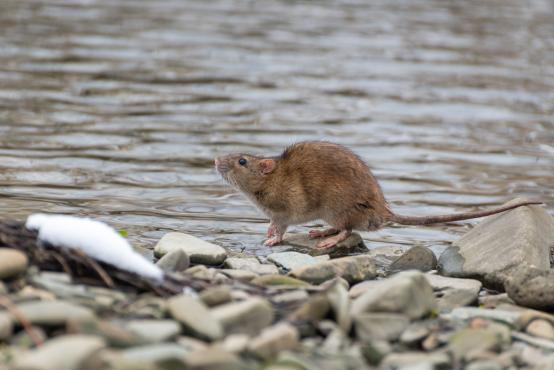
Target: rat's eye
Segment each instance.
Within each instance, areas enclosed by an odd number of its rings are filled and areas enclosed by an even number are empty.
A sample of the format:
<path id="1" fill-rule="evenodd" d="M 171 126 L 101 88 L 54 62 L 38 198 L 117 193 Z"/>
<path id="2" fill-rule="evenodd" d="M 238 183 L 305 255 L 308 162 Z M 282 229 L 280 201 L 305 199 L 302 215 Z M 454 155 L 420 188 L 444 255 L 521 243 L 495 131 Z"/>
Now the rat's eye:
<path id="1" fill-rule="evenodd" d="M 248 161 L 244 158 L 240 158 L 238 162 L 241 166 L 245 166 L 247 162 Z"/>

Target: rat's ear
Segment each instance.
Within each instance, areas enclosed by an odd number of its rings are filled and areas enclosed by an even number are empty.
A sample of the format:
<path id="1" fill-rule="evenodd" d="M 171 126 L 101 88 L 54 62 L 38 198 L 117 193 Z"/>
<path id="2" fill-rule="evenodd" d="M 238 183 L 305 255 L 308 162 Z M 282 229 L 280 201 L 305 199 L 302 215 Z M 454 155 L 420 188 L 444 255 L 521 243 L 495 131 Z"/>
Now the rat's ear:
<path id="1" fill-rule="evenodd" d="M 270 173 L 275 169 L 276 165 L 276 161 L 273 159 L 263 159 L 259 161 L 260 165 L 260 169 L 262 174 L 268 174 Z"/>

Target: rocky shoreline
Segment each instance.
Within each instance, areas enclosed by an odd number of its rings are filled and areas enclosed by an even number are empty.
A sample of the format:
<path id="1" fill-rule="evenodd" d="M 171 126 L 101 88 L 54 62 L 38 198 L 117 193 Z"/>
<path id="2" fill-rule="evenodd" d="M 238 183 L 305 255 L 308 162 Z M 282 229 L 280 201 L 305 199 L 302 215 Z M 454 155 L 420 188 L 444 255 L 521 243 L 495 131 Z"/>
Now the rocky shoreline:
<path id="1" fill-rule="evenodd" d="M 359 235 L 354 234 L 338 248 L 324 251 L 312 249 L 314 242 L 297 235 L 289 238 L 290 251 L 271 254 L 264 259 L 243 255 L 231 255 L 223 248 L 183 233 L 168 233 L 154 246 L 158 266 L 168 273 L 204 282 L 202 289 L 184 288 L 183 293 L 168 297 L 160 297 L 151 292 L 136 292 L 79 283 L 63 272 L 42 271 L 31 265 L 25 253 L 9 248 L 0 248 L 0 369 L 225 369 L 309 370 L 326 369 L 554 369 L 554 314 L 554 274 L 551 269 L 551 257 L 554 244 L 554 219 L 541 206 L 528 206 L 486 218 L 437 258 L 427 247 L 415 246 L 398 255 L 389 247 L 367 251 Z"/>

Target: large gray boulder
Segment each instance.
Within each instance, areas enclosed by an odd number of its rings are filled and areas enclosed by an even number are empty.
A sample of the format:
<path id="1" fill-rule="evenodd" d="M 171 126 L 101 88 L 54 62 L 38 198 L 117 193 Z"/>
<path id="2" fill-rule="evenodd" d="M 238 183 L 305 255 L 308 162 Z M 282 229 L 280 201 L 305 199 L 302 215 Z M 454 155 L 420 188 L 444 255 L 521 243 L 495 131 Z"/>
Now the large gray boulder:
<path id="1" fill-rule="evenodd" d="M 502 288 L 505 281 L 513 272 L 516 267 L 533 265 L 542 270 L 550 270 L 550 248 L 554 246 L 554 220 L 541 205 L 533 205 L 531 206 L 524 206 L 499 214 L 487 217 L 477 226 L 458 240 L 441 255 L 439 261 L 439 270 L 442 275 L 457 277 L 472 277 L 481 280 L 486 286 L 494 288 Z M 506 204 L 511 204 L 522 201 L 522 199 L 516 199 Z"/>

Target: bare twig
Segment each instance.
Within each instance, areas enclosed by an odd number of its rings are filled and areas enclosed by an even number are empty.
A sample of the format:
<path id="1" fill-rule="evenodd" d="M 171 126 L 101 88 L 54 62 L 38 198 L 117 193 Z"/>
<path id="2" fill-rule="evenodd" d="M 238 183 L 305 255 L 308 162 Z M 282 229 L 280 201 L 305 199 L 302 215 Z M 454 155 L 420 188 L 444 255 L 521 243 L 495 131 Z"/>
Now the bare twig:
<path id="1" fill-rule="evenodd" d="M 40 337 L 35 331 L 28 319 L 25 316 L 10 299 L 6 296 L 0 296 L 0 306 L 2 306 L 10 312 L 19 322 L 23 328 L 27 333 L 35 345 L 35 346 L 39 347 L 44 343 Z"/>

